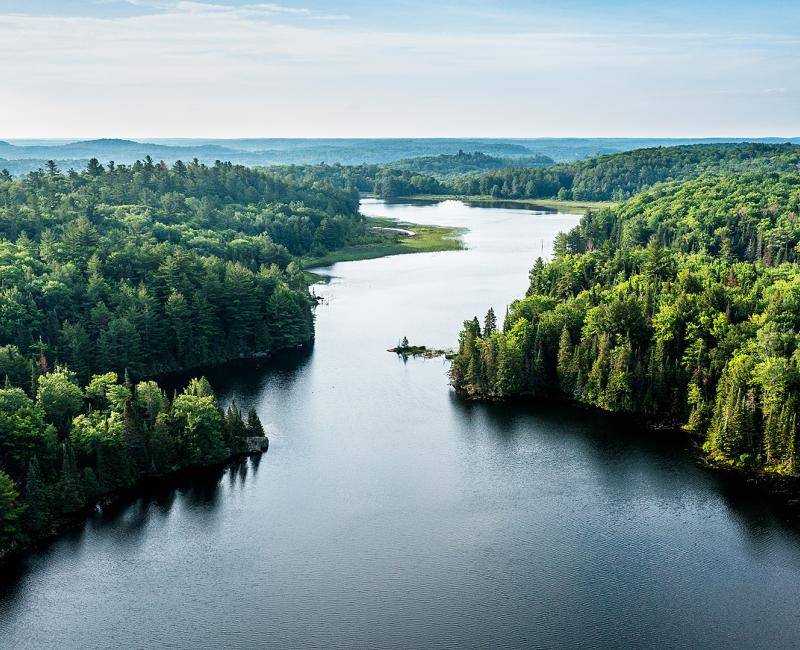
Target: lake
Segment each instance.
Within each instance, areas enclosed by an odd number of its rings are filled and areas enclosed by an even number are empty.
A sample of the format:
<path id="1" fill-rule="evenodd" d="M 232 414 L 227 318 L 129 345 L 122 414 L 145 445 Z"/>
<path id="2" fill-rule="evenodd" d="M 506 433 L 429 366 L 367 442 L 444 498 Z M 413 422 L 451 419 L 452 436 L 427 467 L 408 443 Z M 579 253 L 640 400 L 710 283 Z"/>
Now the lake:
<path id="1" fill-rule="evenodd" d="M 0 600 L 0 648 L 177 647 L 547 647 L 582 644 L 595 646 L 728 647 L 800 645 L 800 535 L 778 507 L 756 490 L 698 467 L 682 435 L 650 432 L 630 423 L 563 405 L 473 404 L 459 399 L 448 386 L 444 359 L 403 359 L 386 351 L 406 335 L 412 344 L 454 348 L 461 323 L 493 306 L 501 321 L 507 305 L 527 289 L 527 272 L 537 256 L 549 257 L 555 235 L 577 223 L 578 216 L 498 207 L 470 207 L 456 201 L 413 205 L 364 200 L 363 212 L 419 223 L 467 227 L 466 250 L 340 263 L 323 271 L 330 279 L 314 289 L 325 301 L 317 309 L 317 337 L 313 350 L 207 372 L 221 397 L 255 405 L 270 434 L 270 451 L 263 457 L 98 514 L 80 528 L 24 560 L 3 578 Z"/>

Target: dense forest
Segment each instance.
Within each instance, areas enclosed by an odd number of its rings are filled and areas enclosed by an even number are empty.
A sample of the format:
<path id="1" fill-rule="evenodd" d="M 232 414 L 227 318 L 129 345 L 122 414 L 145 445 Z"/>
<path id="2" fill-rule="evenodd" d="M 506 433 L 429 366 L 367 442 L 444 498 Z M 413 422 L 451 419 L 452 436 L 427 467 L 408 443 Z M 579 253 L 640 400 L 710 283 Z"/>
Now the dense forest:
<path id="1" fill-rule="evenodd" d="M 551 198 L 585 201 L 623 200 L 659 183 L 691 179 L 706 174 L 753 172 L 790 172 L 800 170 L 800 146 L 793 144 L 763 144 L 741 143 L 649 148 L 593 158 L 573 163 L 552 164 L 548 157 L 500 158 L 476 152 L 426 157 L 381 164 L 349 166 L 337 165 L 294 165 L 268 168 L 284 177 L 308 186 L 321 182 L 343 191 L 354 188 L 363 193 L 373 192 L 380 198 L 388 199 L 425 195 L 487 196 L 506 199 L 524 199 Z"/>
<path id="2" fill-rule="evenodd" d="M 171 400 L 154 380 L 134 383 L 126 376 L 122 382 L 114 371 L 94 376 L 82 387 L 75 373 L 60 365 L 52 370 L 35 365 L 14 346 L 0 346 L 0 371 L 6 378 L 0 393 L 0 559 L 36 540 L 52 535 L 96 503 L 140 483 L 181 470 L 213 466 L 247 450 L 246 438 L 265 436 L 261 422 L 252 407 L 244 418 L 235 402 L 222 411 L 206 379 L 195 379 Z"/>
<path id="3" fill-rule="evenodd" d="M 213 465 L 243 451 L 244 437 L 264 435 L 254 410 L 245 419 L 235 405 L 222 412 L 206 380 L 196 380 L 171 399 L 148 376 L 306 344 L 313 339 L 313 302 L 298 260 L 372 239 L 358 210 L 358 189 L 333 186 L 321 179 L 299 184 L 289 176 L 222 163 L 211 166 L 177 161 L 171 167 L 146 158 L 129 166 L 91 160 L 82 172 L 62 172 L 54 162 L 19 179 L 0 173 L 0 379 L 5 385 L 0 391 L 0 556 L 55 531 L 91 504 L 146 480 L 186 468 Z"/>
<path id="4" fill-rule="evenodd" d="M 95 372 L 126 370 L 136 377 L 259 354 L 308 342 L 313 336 L 311 303 L 305 280 L 295 260 L 303 255 L 316 255 L 365 240 L 369 234 L 358 211 L 358 192 L 354 189 L 336 189 L 321 180 L 305 186 L 281 176 L 222 163 L 211 166 L 177 163 L 170 167 L 147 160 L 128 166 L 102 165 L 93 160 L 83 172 L 63 173 L 54 165 L 18 180 L 0 176 L 0 344 L 13 344 L 26 354 L 42 354 L 51 363 L 68 364 L 82 382 Z"/>
<path id="5" fill-rule="evenodd" d="M 587 201 L 620 200 L 628 198 L 657 183 L 678 180 L 687 180 L 708 173 L 724 173 L 765 171 L 786 172 L 800 170 L 800 146 L 789 144 L 761 144 L 746 143 L 703 145 L 644 149 L 594 158 L 574 163 L 535 169 L 504 169 L 471 176 L 463 176 L 448 183 L 448 192 L 464 195 L 481 195 L 502 198 L 555 198 Z"/>
<path id="6" fill-rule="evenodd" d="M 311 186 L 320 181 L 342 190 L 353 188 L 365 193 L 373 192 L 383 199 L 421 194 L 445 193 L 451 191 L 447 182 L 454 182 L 462 175 L 509 167 L 524 168 L 546 167 L 555 164 L 548 156 L 533 156 L 510 158 L 501 158 L 476 151 L 469 153 L 460 150 L 456 153 L 405 159 L 381 164 L 367 164 L 352 166 L 336 164 L 274 166 L 264 169 L 305 186 Z"/>
<path id="7" fill-rule="evenodd" d="M 511 305 L 500 328 L 491 310 L 481 324 L 477 318 L 465 323 L 450 378 L 458 390 L 477 397 L 562 397 L 611 411 L 643 414 L 661 426 L 681 426 L 705 436 L 705 450 L 717 460 L 793 474 L 798 472 L 800 391 L 800 180 L 799 174 L 763 174 L 708 176 L 685 182 L 661 185 L 614 208 L 586 215 L 575 229 L 557 238 L 555 259 L 547 264 L 538 259 L 531 272 L 528 294 Z"/>
<path id="8" fill-rule="evenodd" d="M 510 158 L 504 158 L 493 156 L 477 151 L 469 153 L 459 150 L 455 155 L 441 154 L 437 156 L 427 156 L 400 160 L 384 165 L 393 169 L 418 173 L 444 176 L 501 169 L 509 167 L 520 168 L 531 168 L 546 167 L 555 164 L 554 160 L 547 156 L 533 156 Z"/>
<path id="9" fill-rule="evenodd" d="M 501 324 L 493 313 L 465 322 L 450 378 L 458 390 L 477 398 L 564 398 L 611 411 L 637 413 L 662 426 L 683 427 L 704 436 L 706 452 L 719 461 L 797 474 L 797 423 L 800 407 L 800 146 L 739 144 L 647 149 L 564 165 L 539 156 L 507 168 L 508 159 L 465 152 L 373 165 L 285 165 L 256 170 L 228 163 L 156 163 L 150 157 L 126 166 L 91 159 L 84 170 L 63 172 L 53 163 L 19 178 L 0 172 L 0 394 L 0 555 L 50 534 L 94 503 L 137 484 L 178 470 L 215 464 L 243 451 L 246 437 L 264 435 L 255 411 L 244 417 L 235 404 L 222 412 L 206 380 L 194 380 L 170 399 L 151 378 L 159 374 L 302 345 L 314 339 L 312 303 L 301 261 L 376 239 L 357 210 L 362 191 L 388 198 L 422 194 L 469 194 L 516 198 L 631 199 L 585 216 L 578 227 L 557 237 L 555 259 L 533 265 L 527 295 L 511 305 Z"/>

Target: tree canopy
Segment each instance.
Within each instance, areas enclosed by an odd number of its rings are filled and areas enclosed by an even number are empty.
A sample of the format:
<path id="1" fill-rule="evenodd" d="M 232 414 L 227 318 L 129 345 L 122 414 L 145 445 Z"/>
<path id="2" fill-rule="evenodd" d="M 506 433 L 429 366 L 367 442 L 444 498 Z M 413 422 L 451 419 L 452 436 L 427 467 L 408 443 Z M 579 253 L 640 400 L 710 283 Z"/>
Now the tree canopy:
<path id="1" fill-rule="evenodd" d="M 363 241 L 369 234 L 358 211 L 358 192 L 319 181 L 307 186 L 284 176 L 223 163 L 212 166 L 177 161 L 172 167 L 147 159 L 129 166 L 91 162 L 83 172 L 62 173 L 55 164 L 18 180 L 0 178 L 0 345 L 13 345 L 25 355 L 41 355 L 43 362 L 67 364 L 83 382 L 93 373 L 112 370 L 138 376 L 203 365 L 305 343 L 313 338 L 312 303 L 296 258 L 318 254 Z"/>
<path id="2" fill-rule="evenodd" d="M 797 431 L 800 402 L 800 174 L 763 174 L 706 176 L 690 181 L 659 186 L 614 208 L 587 214 L 576 228 L 558 238 L 555 258 L 547 264 L 540 260 L 532 268 L 527 295 L 512 304 L 500 331 L 468 320 L 460 336 L 459 351 L 451 367 L 451 380 L 459 390 L 477 396 L 559 396 L 611 411 L 641 413 L 660 425 L 685 427 L 706 437 L 706 451 L 722 460 L 788 473 L 798 472 Z"/>

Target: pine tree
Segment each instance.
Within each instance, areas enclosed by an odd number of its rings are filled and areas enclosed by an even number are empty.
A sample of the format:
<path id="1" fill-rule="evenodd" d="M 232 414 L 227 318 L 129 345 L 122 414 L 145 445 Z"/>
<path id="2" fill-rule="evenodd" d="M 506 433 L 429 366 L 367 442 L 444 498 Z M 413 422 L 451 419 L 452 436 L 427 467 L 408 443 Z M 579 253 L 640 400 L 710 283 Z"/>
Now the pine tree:
<path id="1" fill-rule="evenodd" d="M 249 435 L 242 417 L 242 412 L 234 399 L 230 404 L 225 412 L 223 420 L 223 429 L 225 442 L 229 450 L 233 453 L 238 453 L 244 451 L 245 446 L 242 439 Z"/>
<path id="2" fill-rule="evenodd" d="M 755 421 L 755 404 L 751 387 L 753 364 L 752 358 L 747 355 L 739 355 L 728 361 L 718 386 L 716 403 L 708 440 L 711 449 L 732 459 L 737 459 L 741 454 L 753 454 L 756 428 Z"/>
<path id="3" fill-rule="evenodd" d="M 595 358 L 590 371 L 587 376 L 586 395 L 589 402 L 598 406 L 602 405 L 603 396 L 605 391 L 609 370 L 610 362 L 609 339 L 607 334 L 602 334 L 597 345 L 597 354 Z"/>
<path id="4" fill-rule="evenodd" d="M 481 359 L 478 349 L 477 342 L 467 349 L 467 369 L 465 375 L 465 388 L 470 392 L 479 392 L 481 388 L 482 384 L 483 371 Z"/>
<path id="5" fill-rule="evenodd" d="M 125 402 L 123 409 L 123 421 L 124 443 L 127 456 L 136 475 L 146 474 L 151 464 L 150 458 L 145 437 L 144 424 L 139 408 L 134 399 L 130 399 Z"/>
<path id="6" fill-rule="evenodd" d="M 497 323 L 495 314 L 493 308 L 490 307 L 487 312 L 485 317 L 483 334 L 484 338 L 490 337 L 492 333 L 496 331 L 497 327 Z"/>
<path id="7" fill-rule="evenodd" d="M 117 444 L 101 442 L 97 448 L 97 474 L 98 482 L 103 493 L 110 493 L 130 486 L 132 482 L 128 460 L 123 452 L 123 448 Z"/>
<path id="8" fill-rule="evenodd" d="M 71 444 L 67 442 L 63 444 L 62 468 L 61 477 L 58 486 L 57 499 L 60 511 L 66 514 L 74 512 L 83 508 L 86 502 L 82 487 L 82 481 L 77 466 Z"/>
<path id="9" fill-rule="evenodd" d="M 20 520 L 23 510 L 20 502 L 19 493 L 13 480 L 8 474 L 0 469 L 0 559 L 6 551 L 12 549 L 14 545 L 22 535 Z"/>
<path id="10" fill-rule="evenodd" d="M 90 466 L 83 469 L 82 480 L 82 488 L 87 502 L 90 503 L 94 502 L 101 493 L 101 488 L 94 471 Z"/>
<path id="11" fill-rule="evenodd" d="M 35 536 L 50 533 L 52 526 L 51 504 L 50 493 L 42 478 L 38 460 L 34 455 L 29 462 L 28 467 L 25 488 L 25 501 L 26 505 L 25 518 L 25 527 Z"/>
<path id="12" fill-rule="evenodd" d="M 246 427 L 247 435 L 253 437 L 263 437 L 265 433 L 263 426 L 258 416 L 255 408 L 251 405 L 248 410 Z"/>
<path id="13" fill-rule="evenodd" d="M 615 349 L 611 355 L 610 370 L 608 374 L 607 382 L 601 398 L 601 406 L 611 411 L 631 411 L 633 407 L 632 389 L 630 371 L 631 347 L 629 341 Z"/>
<path id="14" fill-rule="evenodd" d="M 557 360 L 557 373 L 561 390 L 566 395 L 572 395 L 575 388 L 576 373 L 573 363 L 574 356 L 572 347 L 570 334 L 568 328 L 564 326 L 559 340 L 559 344 Z"/>

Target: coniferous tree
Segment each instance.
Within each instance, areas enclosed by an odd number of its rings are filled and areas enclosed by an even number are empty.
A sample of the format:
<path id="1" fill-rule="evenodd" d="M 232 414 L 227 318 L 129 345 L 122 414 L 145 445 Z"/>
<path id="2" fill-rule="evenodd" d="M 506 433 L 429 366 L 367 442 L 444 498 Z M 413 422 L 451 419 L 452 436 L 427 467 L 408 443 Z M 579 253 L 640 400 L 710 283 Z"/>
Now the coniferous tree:
<path id="1" fill-rule="evenodd" d="M 10 549 L 15 542 L 19 540 L 21 533 L 21 517 L 24 509 L 20 503 L 20 496 L 14 481 L 4 471 L 0 470 L 0 550 L 1 557 L 4 550 Z"/>
<path id="2" fill-rule="evenodd" d="M 126 453 L 129 459 L 132 471 L 139 475 L 147 473 L 151 464 L 145 436 L 144 425 L 139 409 L 134 399 L 127 399 L 123 407 L 123 420 L 124 442 Z"/>
<path id="3" fill-rule="evenodd" d="M 26 528 L 34 535 L 48 534 L 52 527 L 52 517 L 50 492 L 43 480 L 37 457 L 33 456 L 29 462 L 25 486 L 25 501 L 26 505 L 25 516 Z"/>
<path id="4" fill-rule="evenodd" d="M 485 317 L 483 334 L 484 338 L 490 337 L 493 332 L 497 330 L 497 322 L 493 308 L 490 307 Z"/>
<path id="5" fill-rule="evenodd" d="M 61 513 L 71 513 L 83 508 L 86 502 L 82 484 L 82 478 L 79 472 L 71 444 L 69 442 L 62 444 L 62 463 L 61 476 L 57 490 L 57 499 Z"/>
<path id="6" fill-rule="evenodd" d="M 263 437 L 265 433 L 263 426 L 254 406 L 252 405 L 248 408 L 246 430 L 248 436 L 255 437 Z"/>
<path id="7" fill-rule="evenodd" d="M 559 341 L 558 355 L 557 360 L 557 372 L 561 389 L 564 394 L 571 396 L 575 389 L 576 378 L 574 364 L 573 365 L 574 356 L 569 329 L 565 326 L 562 331 Z"/>

